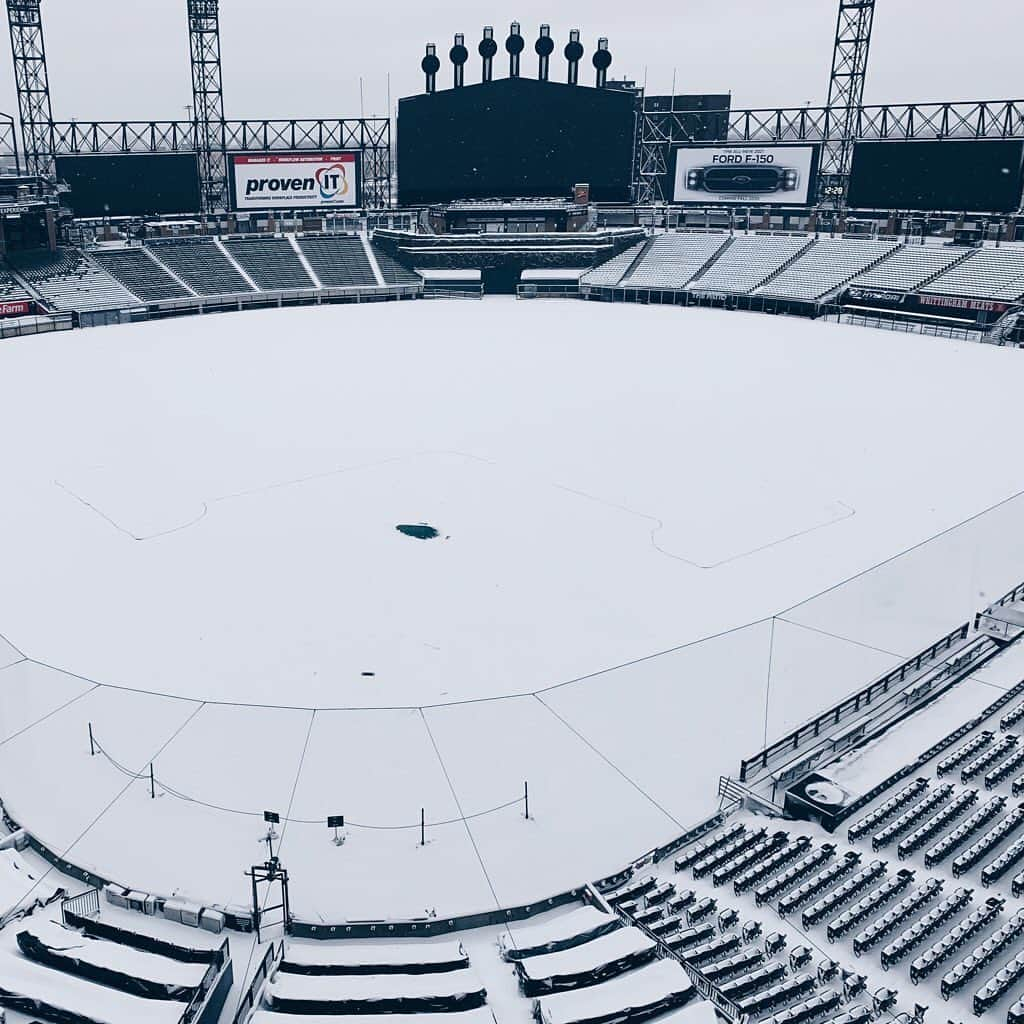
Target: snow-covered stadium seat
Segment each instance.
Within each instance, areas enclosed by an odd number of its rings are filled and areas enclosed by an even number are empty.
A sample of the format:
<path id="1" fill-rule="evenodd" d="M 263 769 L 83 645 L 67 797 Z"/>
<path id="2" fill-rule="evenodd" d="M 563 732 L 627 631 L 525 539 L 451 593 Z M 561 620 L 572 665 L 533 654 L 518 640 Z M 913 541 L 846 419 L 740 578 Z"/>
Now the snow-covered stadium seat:
<path id="1" fill-rule="evenodd" d="M 151 302 L 188 297 L 191 293 L 177 281 L 151 257 L 148 248 L 100 249 L 93 253 L 93 259 L 126 288 L 143 301 Z"/>
<path id="2" fill-rule="evenodd" d="M 852 280 L 849 284 L 859 287 L 903 291 L 917 290 L 964 258 L 964 251 L 935 245 L 913 245 L 904 247 L 876 266 Z"/>
<path id="3" fill-rule="evenodd" d="M 152 255 L 198 294 L 205 296 L 248 293 L 254 291 L 211 239 L 203 238 L 155 240 L 149 244 Z"/>
<path id="4" fill-rule="evenodd" d="M 774 279 L 757 290 L 758 294 L 777 297 L 807 300 L 818 300 L 834 292 L 851 280 L 897 250 L 900 243 L 857 239 L 820 239 Z"/>
<path id="5" fill-rule="evenodd" d="M 657 236 L 639 262 L 622 282 L 624 287 L 675 289 L 682 289 L 714 258 L 729 241 L 729 236 L 724 234 L 700 234 L 676 233 Z"/>
<path id="6" fill-rule="evenodd" d="M 60 249 L 56 253 L 42 252 L 22 252 L 9 254 L 10 263 L 53 310 L 64 312 L 85 312 L 128 309 L 139 306 L 139 300 L 108 273 L 76 249 Z"/>
<path id="7" fill-rule="evenodd" d="M 971 297 L 1010 301 L 1015 301 L 1024 297 L 1024 246 L 1004 246 L 999 248 L 987 247 L 975 251 L 965 260 L 931 282 L 925 290 L 931 293 L 963 297 Z"/>
<path id="8" fill-rule="evenodd" d="M 265 238 L 248 238 L 226 239 L 223 243 L 226 250 L 261 290 L 268 291 L 311 289 L 315 287 L 288 238 L 269 237 Z"/>
<path id="9" fill-rule="evenodd" d="M 323 236 L 306 236 L 298 239 L 298 244 L 311 267 L 325 288 L 362 287 L 377 287 L 378 283 L 363 246 L 362 239 L 356 235 L 327 235 Z"/>
<path id="10" fill-rule="evenodd" d="M 760 286 L 809 246 L 810 240 L 805 236 L 793 236 L 750 235 L 735 237 L 732 242 L 706 272 L 691 283 L 690 290 L 743 294 L 748 293 Z"/>
<path id="11" fill-rule="evenodd" d="M 648 243 L 641 243 L 624 251 L 584 274 L 581 279 L 581 285 L 608 286 L 614 286 L 618 284 Z"/>

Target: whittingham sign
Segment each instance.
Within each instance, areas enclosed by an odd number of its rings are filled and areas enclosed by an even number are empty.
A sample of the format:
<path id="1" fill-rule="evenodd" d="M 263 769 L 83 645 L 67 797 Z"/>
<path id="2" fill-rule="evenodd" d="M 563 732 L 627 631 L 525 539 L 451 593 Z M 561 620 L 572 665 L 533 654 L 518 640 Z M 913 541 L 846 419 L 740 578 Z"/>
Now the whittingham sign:
<path id="1" fill-rule="evenodd" d="M 235 154 L 231 158 L 234 208 L 239 211 L 340 208 L 349 209 L 360 206 L 359 155 L 353 152 L 334 152 L 312 153 L 286 153 Z"/>

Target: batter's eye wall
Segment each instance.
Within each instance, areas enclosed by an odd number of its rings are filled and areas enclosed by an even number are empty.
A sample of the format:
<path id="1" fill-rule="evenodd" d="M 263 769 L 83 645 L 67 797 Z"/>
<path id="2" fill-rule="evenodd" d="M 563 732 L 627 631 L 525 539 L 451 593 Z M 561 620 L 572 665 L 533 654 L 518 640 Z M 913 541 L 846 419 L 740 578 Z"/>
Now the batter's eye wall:
<path id="1" fill-rule="evenodd" d="M 857 144 L 854 151 L 849 200 L 851 206 L 863 209 L 887 209 L 960 212 L 1009 212 L 1019 208 L 1022 191 L 1022 161 L 1024 146 L 1020 141 L 975 141 L 866 142 Z"/>
<path id="2" fill-rule="evenodd" d="M 398 123 L 398 167 L 399 203 L 413 205 L 457 200 L 505 197 L 569 197 L 576 182 L 589 182 L 593 201 L 623 202 L 631 199 L 635 112 L 631 93 L 523 79 L 507 79 L 400 100 Z"/>

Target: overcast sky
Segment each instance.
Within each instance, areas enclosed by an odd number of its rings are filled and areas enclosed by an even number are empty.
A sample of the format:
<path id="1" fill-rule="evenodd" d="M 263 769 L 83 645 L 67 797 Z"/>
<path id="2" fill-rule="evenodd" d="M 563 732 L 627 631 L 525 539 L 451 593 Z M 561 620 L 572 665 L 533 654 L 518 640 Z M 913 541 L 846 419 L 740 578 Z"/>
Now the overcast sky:
<path id="1" fill-rule="evenodd" d="M 512 19 L 521 20 L 528 45 L 524 72 L 537 72 L 532 46 L 540 22 L 548 21 L 558 42 L 556 73 L 565 74 L 561 51 L 570 28 L 580 27 L 587 50 L 585 82 L 593 82 L 590 57 L 598 36 L 608 36 L 614 59 L 611 76 L 647 79 L 649 93 L 669 92 L 675 71 L 677 92 L 733 92 L 733 107 L 817 104 L 825 101 L 838 0 L 650 0 L 646 3 L 598 0 L 569 4 L 562 0 L 515 0 L 513 4 L 459 0 L 350 4 L 308 0 L 220 0 L 227 117 L 333 117 L 360 112 L 360 76 L 366 115 L 385 112 L 390 72 L 392 100 L 422 90 L 419 62 L 426 42 L 436 42 L 445 57 L 455 31 L 464 31 L 473 56 L 466 81 L 479 81 L 479 59 L 474 51 L 484 24 L 493 24 L 502 42 Z M 149 119 L 183 118 L 190 95 L 185 0 L 42 0 L 55 119 Z M 1019 54 L 1020 0 L 878 0 L 866 102 L 1020 98 L 1024 93 L 1024 75 Z M 16 112 L 10 63 L 3 78 L 4 109 Z M 447 88 L 452 72 L 446 61 L 440 81 Z M 498 58 L 501 75 L 506 73 L 503 48 Z"/>

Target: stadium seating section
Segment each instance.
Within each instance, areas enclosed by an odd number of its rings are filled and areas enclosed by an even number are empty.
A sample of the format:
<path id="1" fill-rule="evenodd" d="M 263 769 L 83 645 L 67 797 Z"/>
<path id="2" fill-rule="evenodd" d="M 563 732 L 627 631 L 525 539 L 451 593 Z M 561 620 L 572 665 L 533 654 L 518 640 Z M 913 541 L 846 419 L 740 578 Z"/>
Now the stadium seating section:
<path id="1" fill-rule="evenodd" d="M 769 234 L 736 235 L 682 232 L 659 235 L 652 241 L 622 253 L 583 275 L 583 287 L 690 291 L 697 294 L 755 295 L 813 303 L 830 300 L 847 286 L 898 292 L 923 292 L 949 296 L 1015 302 L 1024 299 L 1024 246 L 1007 245 L 974 249 L 933 244 L 905 245 L 896 240 L 879 240 L 854 237 L 813 239 L 805 235 Z"/>
<path id="2" fill-rule="evenodd" d="M 899 243 L 836 239 L 817 241 L 768 284 L 757 290 L 763 294 L 799 299 L 816 300 L 832 293 L 894 252 Z"/>
<path id="3" fill-rule="evenodd" d="M 662 288 L 683 288 L 711 261 L 728 242 L 728 236 L 717 234 L 665 234 L 657 236 L 622 282 L 627 287 Z"/>
<path id="4" fill-rule="evenodd" d="M 315 287 L 289 239 L 285 238 L 229 239 L 224 242 L 224 248 L 261 290 L 267 291 L 297 289 L 310 289 Z"/>
<path id="5" fill-rule="evenodd" d="M 148 249 L 141 248 L 99 250 L 93 254 L 94 260 L 126 288 L 140 299 L 147 302 L 154 302 L 179 298 L 188 298 L 192 293 L 177 281 L 159 264 L 152 258 Z"/>
<path id="6" fill-rule="evenodd" d="M 754 236 L 737 236 L 715 262 L 693 285 L 695 290 L 734 293 L 748 293 L 765 284 L 798 256 L 807 249 L 810 243 L 806 236 Z"/>
<path id="7" fill-rule="evenodd" d="M 25 300 L 31 298 L 26 288 L 19 283 L 8 271 L 0 268 L 0 302 L 15 302 Z"/>
<path id="8" fill-rule="evenodd" d="M 87 312 L 96 310 L 129 308 L 139 305 L 138 299 L 105 271 L 76 250 L 62 249 L 55 253 L 14 253 L 9 256 L 10 264 L 18 274 L 39 296 L 48 307 L 56 311 L 72 311 Z"/>
<path id="9" fill-rule="evenodd" d="M 254 290 L 232 264 L 226 255 L 212 239 L 164 240 L 152 243 L 151 250 L 154 257 L 188 285 L 196 294 L 207 296 L 246 293 Z"/>
<path id="10" fill-rule="evenodd" d="M 942 247 L 918 245 L 903 247 L 875 267 L 858 277 L 856 282 L 859 287 L 907 291 L 914 291 L 923 287 L 939 275 L 964 259 L 967 254 L 961 250 Z"/>
<path id="11" fill-rule="evenodd" d="M 632 246 L 638 233 L 594 247 L 587 258 L 629 246 L 581 275 L 582 289 L 617 288 L 627 292 L 674 291 L 706 296 L 750 296 L 809 304 L 828 303 L 850 286 L 885 292 L 914 293 L 1015 303 L 1024 300 L 1024 245 L 974 248 L 850 237 L 818 238 L 791 233 L 735 235 L 696 231 L 661 234 Z M 358 234 L 157 239 L 142 247 L 101 247 L 88 254 L 69 248 L 54 253 L 12 253 L 0 275 L 0 302 L 35 299 L 53 312 L 127 310 L 142 304 L 200 298 L 336 289 L 377 289 L 422 285 L 421 275 L 410 268 L 405 235 L 384 230 L 373 244 Z M 437 236 L 421 236 L 423 251 L 443 260 L 451 254 L 451 239 Z M 478 236 L 468 236 L 457 244 L 472 256 L 483 243 Z M 519 236 L 512 236 L 512 249 L 527 246 Z M 561 257 L 574 249 L 562 243 Z"/>
<path id="12" fill-rule="evenodd" d="M 977 251 L 967 260 L 938 277 L 928 287 L 926 291 L 949 295 L 1015 301 L 1024 296 L 1024 247 L 1002 247 L 1001 249 L 985 248 Z"/>
<path id="13" fill-rule="evenodd" d="M 309 264 L 325 288 L 364 287 L 377 287 L 377 279 L 368 260 L 360 237 L 353 235 L 332 236 L 309 236 L 298 239 L 298 243 Z"/>

